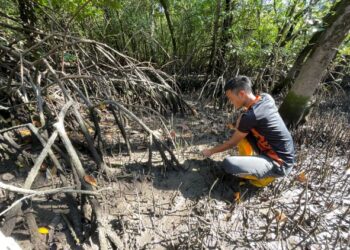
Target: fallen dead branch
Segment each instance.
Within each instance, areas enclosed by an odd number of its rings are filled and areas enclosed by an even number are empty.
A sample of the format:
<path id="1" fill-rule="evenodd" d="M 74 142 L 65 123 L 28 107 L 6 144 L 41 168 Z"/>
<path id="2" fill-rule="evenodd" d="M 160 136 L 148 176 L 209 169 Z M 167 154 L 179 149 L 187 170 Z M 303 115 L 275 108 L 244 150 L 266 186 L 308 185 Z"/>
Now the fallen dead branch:
<path id="1" fill-rule="evenodd" d="M 26 164 L 31 167 L 22 188 L 0 183 L 1 188 L 17 193 L 16 198 L 0 215 L 5 215 L 5 222 L 1 231 L 10 236 L 16 224 L 17 217 L 22 211 L 21 205 L 24 200 L 40 195 L 64 193 L 70 210 L 72 229 L 80 243 L 88 233 L 82 231 L 81 216 L 78 206 L 84 207 L 84 202 L 90 203 L 94 215 L 90 220 L 97 228 L 100 249 L 107 249 L 110 242 L 119 248 L 122 244 L 117 235 L 107 234 L 105 219 L 100 202 L 96 197 L 103 188 L 98 190 L 84 180 L 89 175 L 81 158 L 82 152 L 72 141 L 71 134 L 83 134 L 83 143 L 86 143 L 91 159 L 95 162 L 97 171 L 113 178 L 114 170 L 107 166 L 104 159 L 105 145 L 103 132 L 101 128 L 101 111 L 113 116 L 119 132 L 123 136 L 129 156 L 133 151 L 125 122 L 125 118 L 140 127 L 148 135 L 149 141 L 146 145 L 149 149 L 149 165 L 152 166 L 152 147 L 157 150 L 164 164 L 164 169 L 173 168 L 180 170 L 181 166 L 171 148 L 148 126 L 137 115 L 138 110 L 131 110 L 125 107 L 137 106 L 147 107 L 161 114 L 195 112 L 183 99 L 180 91 L 172 77 L 155 68 L 149 63 L 141 63 L 100 42 L 73 36 L 67 33 L 47 33 L 37 30 L 31 30 L 35 35 L 35 42 L 28 48 L 23 48 L 19 41 L 0 45 L 0 68 L 8 77 L 5 84 L 0 87 L 0 111 L 10 115 L 12 121 L 21 125 L 7 124 L 0 125 L 0 135 L 14 148 L 26 157 Z M 31 189 L 40 170 L 46 161 L 50 161 L 58 172 L 61 186 L 45 191 L 39 191 Z M 33 150 L 22 150 L 22 146 L 16 142 L 16 135 L 23 130 L 29 131 L 27 136 L 40 142 L 42 148 Z M 34 216 L 30 208 L 25 210 L 25 217 L 33 236 L 33 241 L 37 249 L 41 248 L 36 234 L 37 228 Z M 11 20 L 7 22 L 0 22 L 0 26 L 15 32 L 29 32 L 25 28 L 19 27 L 17 21 Z M 103 109 L 104 104 L 109 109 Z M 78 189 L 67 188 L 73 186 Z M 93 129 L 94 136 L 90 135 Z M 5 36 L 3 41 L 7 41 Z"/>
<path id="2" fill-rule="evenodd" d="M 111 188 L 104 188 L 96 191 L 80 190 L 72 189 L 74 188 L 73 186 L 67 187 L 58 188 L 46 190 L 39 190 L 41 191 L 28 189 L 21 188 L 11 185 L 0 182 L 0 188 L 13 192 L 14 192 L 22 194 L 39 195 L 44 195 L 60 193 L 78 193 L 90 195 L 102 195 L 98 192 L 104 191 L 109 189 Z M 2 215 L 1 213 L 0 216 Z"/>
<path id="3" fill-rule="evenodd" d="M 76 193 L 89 195 L 100 196 L 102 191 L 108 190 L 111 188 L 103 188 L 96 191 L 80 190 L 72 189 L 75 187 L 65 187 L 46 190 L 36 191 L 38 190 L 25 189 L 10 185 L 0 182 L 0 188 L 13 192 L 19 193 L 22 194 L 30 194 L 25 196 L 24 196 L 14 202 L 7 208 L 0 213 L 0 216 L 2 216 L 8 212 L 10 210 L 18 205 L 24 200 L 29 199 L 35 196 L 50 195 L 60 193 Z"/>

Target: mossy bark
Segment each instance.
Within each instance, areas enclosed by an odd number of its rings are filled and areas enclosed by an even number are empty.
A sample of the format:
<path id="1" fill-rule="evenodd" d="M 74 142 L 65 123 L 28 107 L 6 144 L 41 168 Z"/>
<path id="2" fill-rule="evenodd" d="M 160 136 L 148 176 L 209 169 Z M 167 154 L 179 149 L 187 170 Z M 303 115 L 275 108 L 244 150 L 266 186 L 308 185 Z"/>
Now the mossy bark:
<path id="1" fill-rule="evenodd" d="M 302 117 L 305 110 L 308 105 L 310 98 L 305 96 L 299 95 L 295 93 L 291 90 L 286 97 L 284 101 L 280 107 L 279 111 L 282 115 L 285 122 L 288 126 L 293 125 L 297 125 Z"/>
<path id="2" fill-rule="evenodd" d="M 305 111 L 308 107 L 308 103 L 317 88 L 318 85 L 321 81 L 326 70 L 336 53 L 338 48 L 347 35 L 350 28 L 350 0 L 342 0 L 336 4 L 334 8 L 336 12 L 326 18 L 328 21 L 328 26 L 314 45 L 307 56 L 306 60 L 302 65 L 293 85 L 291 89 L 280 108 L 280 112 L 287 126 L 288 125 L 298 125 L 298 124 L 302 118 Z"/>
<path id="3" fill-rule="evenodd" d="M 289 71 L 286 77 L 280 83 L 276 85 L 272 91 L 273 94 L 276 94 L 280 92 L 284 89 L 289 89 L 293 82 L 297 77 L 303 66 L 305 61 L 318 49 L 319 45 L 323 46 L 328 42 L 324 39 L 331 33 L 338 36 L 343 36 L 344 31 L 347 32 L 347 19 L 346 15 L 348 15 L 347 8 L 349 4 L 349 0 L 342 0 L 334 5 L 326 16 L 323 17 L 322 22 L 322 29 L 314 33 L 306 46 L 302 49 L 294 63 L 292 67 Z M 337 25 L 342 32 L 334 32 L 333 29 L 337 29 Z M 344 19 L 344 22 L 339 22 L 340 19 Z"/>

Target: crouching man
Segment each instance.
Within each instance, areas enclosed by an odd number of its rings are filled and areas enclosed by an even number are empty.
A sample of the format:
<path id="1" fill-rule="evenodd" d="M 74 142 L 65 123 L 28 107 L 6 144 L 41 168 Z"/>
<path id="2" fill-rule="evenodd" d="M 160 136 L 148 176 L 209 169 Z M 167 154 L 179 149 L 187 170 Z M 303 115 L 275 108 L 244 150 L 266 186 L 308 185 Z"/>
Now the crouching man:
<path id="1" fill-rule="evenodd" d="M 226 95 L 229 100 L 237 109 L 244 108 L 245 112 L 240 117 L 237 122 L 235 131 L 231 138 L 227 141 L 210 149 L 206 149 L 201 152 L 204 156 L 209 157 L 216 153 L 222 152 L 237 146 L 240 148 L 239 152 L 245 152 L 238 156 L 232 156 L 226 157 L 223 163 L 224 172 L 245 179 L 249 179 L 251 184 L 259 187 L 266 186 L 277 177 L 282 177 L 288 175 L 291 171 L 294 161 L 294 149 L 293 140 L 280 115 L 273 99 L 269 94 L 263 94 L 255 96 L 252 91 L 252 87 L 251 80 L 245 76 L 238 76 L 226 82 L 224 89 Z"/>

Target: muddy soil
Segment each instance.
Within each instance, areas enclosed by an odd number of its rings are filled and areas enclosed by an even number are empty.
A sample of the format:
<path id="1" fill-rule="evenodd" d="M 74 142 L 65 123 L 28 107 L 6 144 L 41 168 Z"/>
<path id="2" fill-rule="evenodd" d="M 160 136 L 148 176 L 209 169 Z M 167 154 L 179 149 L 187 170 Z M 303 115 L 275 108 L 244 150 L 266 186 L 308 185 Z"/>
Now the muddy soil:
<path id="1" fill-rule="evenodd" d="M 349 166 L 350 144 L 349 114 L 321 103 L 306 124 L 292 131 L 297 149 L 297 162 L 292 172 L 288 177 L 278 179 L 266 188 L 255 188 L 243 182 L 238 191 L 233 179 L 220 172 L 221 161 L 227 155 L 237 155 L 236 149 L 216 155 L 210 159 L 205 159 L 200 156 L 200 151 L 225 140 L 231 134 L 227 124 L 232 122 L 232 113 L 216 110 L 210 106 L 197 106 L 198 116 L 194 117 L 169 116 L 164 122 L 167 126 L 168 132 L 163 130 L 159 117 L 140 114 L 148 125 L 162 136 L 174 150 L 182 166 L 182 171 L 165 168 L 158 153 L 153 152 L 153 166 L 148 165 L 147 137 L 130 123 L 127 127 L 132 140 L 133 156 L 126 156 L 126 147 L 110 117 L 104 117 L 103 129 L 105 149 L 104 159 L 109 166 L 116 170 L 112 176 L 101 175 L 87 155 L 81 155 L 85 168 L 98 180 L 98 188 L 113 187 L 99 199 L 104 212 L 107 228 L 119 236 L 125 249 L 292 249 L 323 249 L 330 248 L 345 249 L 349 246 L 350 208 L 350 195 L 349 176 L 344 173 Z M 62 195 L 36 197 L 24 205 L 33 209 L 39 226 L 54 227 L 53 236 L 42 235 L 42 239 L 53 249 L 98 249 L 95 229 L 91 227 L 91 222 L 87 217 L 83 222 L 86 239 L 84 243 L 77 245 L 62 215 L 63 213 L 69 219 L 69 210 Z M 4 182 L 20 185 L 29 169 L 23 169 L 12 161 L 1 161 L 0 176 Z M 12 235 L 24 249 L 32 249 L 26 225 L 21 216 Z M 50 177 L 44 171 L 37 179 L 33 188 L 44 189 L 59 186 L 59 179 L 54 174 Z M 0 195 L 2 209 L 13 198 L 11 193 L 3 192 Z M 77 144 L 81 135 L 77 134 L 75 140 Z"/>

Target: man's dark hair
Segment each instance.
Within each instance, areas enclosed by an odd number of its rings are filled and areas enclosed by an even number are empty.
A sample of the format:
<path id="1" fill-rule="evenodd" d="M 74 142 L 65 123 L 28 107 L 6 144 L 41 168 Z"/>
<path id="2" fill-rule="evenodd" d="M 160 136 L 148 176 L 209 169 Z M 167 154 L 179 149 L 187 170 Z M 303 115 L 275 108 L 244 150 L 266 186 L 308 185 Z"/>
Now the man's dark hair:
<path id="1" fill-rule="evenodd" d="M 252 84 L 250 79 L 246 76 L 237 76 L 227 81 L 224 87 L 224 91 L 231 90 L 232 90 L 236 95 L 239 91 L 244 90 L 249 93 L 252 93 Z"/>

